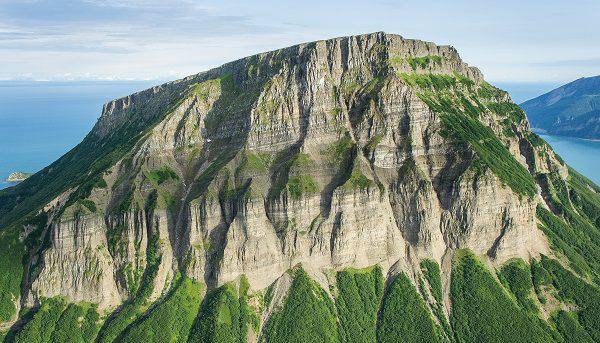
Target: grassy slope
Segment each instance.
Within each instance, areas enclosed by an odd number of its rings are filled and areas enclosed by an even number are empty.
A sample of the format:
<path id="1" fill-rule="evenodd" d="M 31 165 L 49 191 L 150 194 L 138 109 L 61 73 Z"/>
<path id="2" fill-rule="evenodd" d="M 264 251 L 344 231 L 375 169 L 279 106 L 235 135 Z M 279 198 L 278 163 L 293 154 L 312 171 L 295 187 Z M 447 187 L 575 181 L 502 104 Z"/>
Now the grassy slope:
<path id="1" fill-rule="evenodd" d="M 23 244 L 18 239 L 17 234 L 10 232 L 0 232 L 0 322 L 4 322 L 13 318 L 16 313 L 15 303 L 20 298 L 20 283 L 23 272 L 22 259 L 25 252 Z"/>
<path id="2" fill-rule="evenodd" d="M 373 342 L 376 338 L 376 328 L 377 316 L 383 295 L 384 285 L 384 281 L 381 270 L 378 266 L 361 270 L 353 269 L 348 269 L 337 273 L 336 278 L 336 282 L 338 293 L 335 302 L 341 326 L 341 333 L 345 342 Z"/>
<path id="3" fill-rule="evenodd" d="M 552 278 L 552 283 L 559 292 L 560 300 L 576 304 L 578 308 L 576 315 L 577 320 L 580 324 L 594 340 L 600 341 L 600 289 L 596 286 L 583 281 L 583 280 L 567 270 L 556 261 L 543 257 L 542 262 L 543 268 L 548 271 Z"/>
<path id="4" fill-rule="evenodd" d="M 187 278 L 182 278 L 171 293 L 167 296 L 165 300 L 140 320 L 135 322 L 132 326 L 119 337 L 118 342 L 178 342 L 185 341 L 199 309 L 201 301 L 202 285 L 191 279 Z"/>
<path id="5" fill-rule="evenodd" d="M 380 318 L 377 329 L 377 342 L 445 342 L 440 329 L 435 323 L 425 303 L 406 274 L 402 273 L 391 282 L 386 291 L 380 313 Z"/>
<path id="6" fill-rule="evenodd" d="M 86 303 L 70 304 L 63 298 L 43 299 L 40 308 L 36 310 L 31 319 L 22 329 L 15 333 L 14 338 L 14 342 L 32 343 L 35 342 L 43 343 L 74 342 L 90 342 L 94 340 L 99 329 L 97 322 L 99 317 L 97 312 L 95 306 Z"/>
<path id="7" fill-rule="evenodd" d="M 442 134 L 450 139 L 456 144 L 470 147 L 477 155 L 476 164 L 489 167 L 502 183 L 508 185 L 515 193 L 532 198 L 536 192 L 535 182 L 529 173 L 512 155 L 491 129 L 480 122 L 478 118 L 488 112 L 494 112 L 504 119 L 506 126 L 505 130 L 514 135 L 511 125 L 520 123 L 524 118 L 523 112 L 514 104 L 507 102 L 498 102 L 494 99 L 496 90 L 484 85 L 477 89 L 471 80 L 457 74 L 453 75 L 433 74 L 400 74 L 404 82 L 419 89 L 418 95 L 428 106 L 431 110 L 439 114 L 442 122 L 443 128 Z M 474 94 L 483 94 L 478 97 Z"/>
<path id="8" fill-rule="evenodd" d="M 451 321 L 457 342 L 547 342 L 551 339 L 536 322 L 527 316 L 509 296 L 488 270 L 475 257 L 472 253 L 460 249 L 455 256 L 451 279 L 451 294 L 452 306 Z"/>
<path id="9" fill-rule="evenodd" d="M 239 291 L 231 284 L 226 284 L 208 293 L 204 301 L 189 335 L 188 342 L 246 342 L 249 325 L 254 324 L 254 316 L 247 303 L 247 297 L 248 285 L 242 281 Z"/>
<path id="10" fill-rule="evenodd" d="M 147 265 L 140 285 L 136 295 L 131 299 L 127 301 L 114 313 L 109 318 L 104 324 L 100 332 L 98 342 L 112 342 L 133 322 L 143 313 L 144 309 L 148 307 L 147 298 L 151 295 L 153 288 L 153 281 L 155 277 L 162 258 L 159 249 L 158 235 L 154 235 L 149 239 L 146 254 Z"/>
<path id="11" fill-rule="evenodd" d="M 272 314 L 265 329 L 265 338 L 269 343 L 283 342 L 340 342 L 340 335 L 334 305 L 328 295 L 308 276 L 304 270 L 300 269 L 296 271 L 290 291 L 285 300 L 282 309 Z"/>

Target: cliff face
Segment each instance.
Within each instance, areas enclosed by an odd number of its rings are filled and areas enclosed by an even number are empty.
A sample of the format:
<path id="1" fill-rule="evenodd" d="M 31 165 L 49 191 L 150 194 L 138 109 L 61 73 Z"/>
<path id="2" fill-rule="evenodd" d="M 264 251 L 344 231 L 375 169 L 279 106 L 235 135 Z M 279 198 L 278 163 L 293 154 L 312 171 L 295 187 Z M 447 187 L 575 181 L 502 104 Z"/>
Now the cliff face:
<path id="1" fill-rule="evenodd" d="M 107 312 L 143 293 L 147 302 L 157 300 L 181 274 L 206 286 L 210 290 L 243 277 L 251 291 L 261 291 L 273 284 L 273 303 L 261 314 L 266 321 L 292 283 L 285 272 L 299 265 L 327 291 L 332 271 L 379 266 L 388 278 L 403 273 L 416 285 L 423 276 L 420 261 L 433 260 L 441 265 L 445 313 L 450 311 L 449 285 L 452 258 L 458 249 L 468 249 L 497 267 L 512 258 L 528 259 L 551 254 L 546 236 L 537 228 L 536 207 L 548 208 L 548 173 L 566 179 L 568 171 L 551 150 L 530 133 L 527 121 L 506 93 L 487 85 L 479 71 L 465 64 L 453 48 L 382 33 L 376 33 L 303 44 L 238 60 L 218 68 L 115 100 L 104 106 L 102 115 L 84 142 L 59 161 L 1 196 L 5 227 L 17 227 L 28 252 L 17 308 L 38 305 L 42 299 L 65 295 L 72 302 L 97 303 L 100 312 Z M 43 185 L 41 181 L 74 175 L 79 170 L 78 177 Z M 25 188 L 36 189 L 35 198 L 24 197 Z"/>

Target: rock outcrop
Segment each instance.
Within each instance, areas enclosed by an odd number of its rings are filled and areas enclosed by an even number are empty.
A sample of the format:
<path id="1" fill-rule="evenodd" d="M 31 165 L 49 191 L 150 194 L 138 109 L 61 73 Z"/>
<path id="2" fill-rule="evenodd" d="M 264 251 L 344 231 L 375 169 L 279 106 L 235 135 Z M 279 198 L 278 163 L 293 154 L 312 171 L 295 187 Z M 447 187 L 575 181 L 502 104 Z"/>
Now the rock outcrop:
<path id="1" fill-rule="evenodd" d="M 24 180 L 34 174 L 30 173 L 18 172 L 14 172 L 10 174 L 6 179 L 7 182 L 19 182 Z"/>

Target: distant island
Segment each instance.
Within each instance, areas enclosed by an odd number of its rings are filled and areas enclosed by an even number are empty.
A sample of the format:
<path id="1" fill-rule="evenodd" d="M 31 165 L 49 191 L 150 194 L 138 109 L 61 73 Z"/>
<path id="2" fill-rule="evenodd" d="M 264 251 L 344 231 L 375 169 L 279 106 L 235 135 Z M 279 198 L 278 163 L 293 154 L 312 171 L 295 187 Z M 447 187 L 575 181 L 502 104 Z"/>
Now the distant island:
<path id="1" fill-rule="evenodd" d="M 521 104 L 534 130 L 554 135 L 568 136 L 596 140 L 600 139 L 600 76 L 581 78 Z"/>
<path id="2" fill-rule="evenodd" d="M 32 175 L 33 175 L 33 173 L 17 172 L 13 172 L 7 177 L 6 181 L 9 182 L 20 182 L 26 179 Z"/>

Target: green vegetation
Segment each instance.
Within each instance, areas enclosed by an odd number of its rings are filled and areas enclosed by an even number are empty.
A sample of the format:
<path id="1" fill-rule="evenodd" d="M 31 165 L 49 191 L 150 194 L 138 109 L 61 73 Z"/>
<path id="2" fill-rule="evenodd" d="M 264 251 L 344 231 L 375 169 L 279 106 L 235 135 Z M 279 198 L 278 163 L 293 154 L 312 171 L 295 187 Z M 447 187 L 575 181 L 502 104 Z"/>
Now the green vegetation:
<path id="1" fill-rule="evenodd" d="M 440 271 L 439 265 L 434 261 L 429 259 L 425 259 L 420 262 L 420 266 L 423 273 L 429 285 L 432 294 L 437 303 L 443 303 L 443 294 L 441 282 Z"/>
<path id="2" fill-rule="evenodd" d="M 485 126 L 471 114 L 461 109 L 464 105 L 457 104 L 455 98 L 432 92 L 426 92 L 418 95 L 434 111 L 440 114 L 444 129 L 443 134 L 458 144 L 469 146 L 476 154 L 480 162 L 489 167 L 501 182 L 509 186 L 515 193 L 533 198 L 536 192 L 535 183 L 531 175 L 510 153 L 489 127 Z"/>
<path id="3" fill-rule="evenodd" d="M 299 175 L 295 176 L 291 176 L 288 181 L 287 185 L 289 193 L 292 199 L 300 199 L 304 195 L 309 194 L 313 194 L 318 192 L 319 188 L 312 176 L 308 175 Z"/>
<path id="4" fill-rule="evenodd" d="M 569 208 L 563 207 L 568 211 L 566 216 L 572 219 L 575 225 L 571 224 L 556 216 L 553 213 L 538 205 L 536 213 L 539 220 L 539 226 L 549 239 L 553 249 L 561 253 L 568 259 L 570 267 L 576 272 L 581 275 L 598 277 L 598 271 L 600 271 L 600 252 L 597 247 L 599 246 L 595 241 L 599 240 L 597 229 L 581 220 L 578 214 L 573 213 Z"/>
<path id="5" fill-rule="evenodd" d="M 95 213 L 97 210 L 96 204 L 91 200 L 87 199 L 81 199 L 77 201 L 79 203 L 89 210 L 90 212 Z"/>
<path id="6" fill-rule="evenodd" d="M 347 342 L 374 342 L 376 339 L 376 328 L 377 316 L 383 295 L 384 285 L 383 275 L 379 266 L 359 270 L 355 269 L 348 269 L 337 273 L 336 278 L 337 283 L 338 295 L 335 300 L 335 304 L 338 311 L 339 319 L 341 326 L 342 341 Z"/>
<path id="7" fill-rule="evenodd" d="M 538 309 L 535 303 L 532 299 L 533 284 L 532 283 L 531 272 L 528 265 L 522 259 L 515 259 L 508 262 L 501 268 L 500 272 L 501 280 L 505 281 L 509 289 L 515 296 L 519 304 L 526 310 L 531 313 L 537 313 Z"/>
<path id="8" fill-rule="evenodd" d="M 201 301 L 202 285 L 191 279 L 183 277 L 179 280 L 167 297 L 148 313 L 139 320 L 133 323 L 118 339 L 119 342 L 180 342 L 185 341 L 200 307 Z"/>
<path id="9" fill-rule="evenodd" d="M 23 272 L 22 258 L 25 252 L 23 243 L 19 241 L 17 233 L 12 231 L 0 231 L 0 322 L 4 322 L 13 318 L 16 314 L 16 309 L 15 305 L 20 296 L 21 290 L 20 285 Z"/>
<path id="10" fill-rule="evenodd" d="M 562 310 L 560 310 L 554 317 L 555 322 L 558 330 L 563 337 L 567 339 L 571 342 L 584 343 L 591 343 L 595 342 L 592 338 L 584 329 L 579 323 L 575 315 L 571 313 L 568 313 Z"/>
<path id="11" fill-rule="evenodd" d="M 443 309 L 444 304 L 443 299 L 443 293 L 441 281 L 440 268 L 436 261 L 428 259 L 424 259 L 420 263 L 421 270 L 429 286 L 429 289 L 436 303 L 431 303 L 431 309 L 441 325 L 447 339 L 453 342 L 453 334 Z M 425 293 L 423 289 L 422 293 Z"/>
<path id="12" fill-rule="evenodd" d="M 506 92 L 503 91 L 495 87 L 484 81 L 481 84 L 477 90 L 477 95 L 481 98 L 487 100 L 498 100 L 506 95 Z"/>
<path id="13" fill-rule="evenodd" d="M 365 147 L 367 151 L 373 151 L 380 143 L 383 137 L 380 135 L 374 135 L 369 141 Z"/>
<path id="14" fill-rule="evenodd" d="M 451 296 L 452 306 L 451 321 L 457 342 L 547 342 L 551 339 L 538 324 L 516 305 L 484 265 L 479 262 L 471 252 L 464 250 L 458 250 L 454 258 L 451 279 Z M 511 329 L 506 329 L 509 322 Z"/>
<path id="15" fill-rule="evenodd" d="M 600 228 L 600 187 L 595 184 L 591 181 L 571 168 L 569 168 L 569 181 L 571 200 L 574 206 L 582 212 L 586 216 L 590 223 L 594 224 L 596 228 Z"/>
<path id="16" fill-rule="evenodd" d="M 352 189 L 356 190 L 357 189 L 365 190 L 374 185 L 374 181 L 371 180 L 364 175 L 359 169 L 355 168 L 352 172 L 349 178 L 344 185 L 345 188 Z"/>
<path id="17" fill-rule="evenodd" d="M 188 342 L 201 342 L 205 343 L 212 342 L 245 343 L 249 324 L 254 327 L 258 326 L 256 322 L 257 318 L 250 308 L 247 303 L 247 297 L 248 285 L 244 278 L 241 280 L 239 294 L 231 283 L 226 284 L 208 293 L 203 303 L 198 316 L 188 338 Z"/>
<path id="18" fill-rule="evenodd" d="M 512 156 L 508 150 L 498 139 L 491 129 L 483 125 L 477 120 L 465 115 L 458 113 L 444 112 L 441 117 L 444 126 L 449 137 L 459 144 L 465 144 L 473 149 L 482 163 L 489 167 L 500 180 L 511 188 L 515 193 L 533 198 L 536 192 L 536 188 L 534 180 L 527 170 Z"/>
<path id="19" fill-rule="evenodd" d="M 296 200 L 300 199 L 303 195 L 313 194 L 319 192 L 319 187 L 312 176 L 308 172 L 309 168 L 315 164 L 308 154 L 302 153 L 297 153 L 290 157 L 286 156 L 284 152 L 281 152 L 276 159 L 275 163 L 279 165 L 281 169 L 279 169 L 279 177 L 275 183 L 271 191 L 271 195 L 278 195 L 285 190 L 287 190 L 291 198 Z"/>
<path id="20" fill-rule="evenodd" d="M 441 65 L 443 57 L 438 55 L 425 55 L 427 56 L 415 57 L 410 56 L 408 57 L 404 57 L 394 56 L 389 58 L 389 63 L 393 66 L 398 66 L 402 64 L 406 61 L 412 69 L 416 71 L 419 68 L 424 69 L 431 65 Z"/>
<path id="21" fill-rule="evenodd" d="M 113 214 L 122 214 L 128 212 L 131 207 L 132 201 L 133 201 L 134 189 L 129 189 L 127 192 L 120 200 L 117 204 L 112 211 Z"/>
<path id="22" fill-rule="evenodd" d="M 427 67 L 431 64 L 433 64 L 440 65 L 442 61 L 442 57 L 437 55 L 425 55 L 427 56 L 419 57 L 409 57 L 408 56 L 407 61 L 413 70 L 417 70 L 417 67 L 421 67 L 419 68 L 424 69 Z"/>
<path id="23" fill-rule="evenodd" d="M 333 303 L 325 291 L 318 286 L 315 282 L 311 280 L 304 270 L 300 269 L 294 272 L 294 279 L 282 309 L 273 313 L 266 325 L 264 332 L 266 341 L 271 343 L 304 342 L 340 342 L 340 336 Z"/>
<path id="24" fill-rule="evenodd" d="M 189 93 L 192 94 L 205 101 L 209 98 L 211 94 L 218 94 L 221 90 L 221 84 L 222 78 L 215 78 L 217 79 L 212 79 L 202 82 L 194 84 L 190 86 Z"/>
<path id="25" fill-rule="evenodd" d="M 479 162 L 489 167 L 492 171 L 502 182 L 510 187 L 515 193 L 533 198 L 536 192 L 535 182 L 529 173 L 512 155 L 491 129 L 480 122 L 477 118 L 488 109 L 497 112 L 502 116 L 510 118 L 518 123 L 524 118 L 523 111 L 514 104 L 506 103 L 489 103 L 487 108 L 482 105 L 476 97 L 471 96 L 470 101 L 466 94 L 472 93 L 473 81 L 456 73 L 452 75 L 442 74 L 409 74 L 403 73 L 398 76 L 407 84 L 420 89 L 419 97 L 428 105 L 430 109 L 440 114 L 443 126 L 442 134 L 451 139 L 457 144 L 469 146 L 477 155 Z M 484 84 L 481 88 L 486 95 L 494 90 Z M 462 91 L 466 88 L 467 92 Z"/>
<path id="26" fill-rule="evenodd" d="M 271 155 L 265 153 L 261 153 L 255 154 L 246 150 L 243 159 L 239 168 L 241 170 L 247 169 L 251 171 L 258 172 L 266 172 L 268 168 L 271 156 Z"/>
<path id="27" fill-rule="evenodd" d="M 322 153 L 329 157 L 332 163 L 338 164 L 343 162 L 349 157 L 352 149 L 355 145 L 347 132 L 345 135 L 336 142 L 326 148 Z"/>
<path id="28" fill-rule="evenodd" d="M 524 111 L 517 105 L 513 103 L 509 102 L 490 102 L 486 103 L 486 107 L 496 114 L 502 117 L 507 117 L 510 121 L 514 123 L 519 124 L 526 118 Z"/>
<path id="29" fill-rule="evenodd" d="M 153 281 L 156 276 L 162 257 L 160 253 L 158 234 L 154 234 L 149 238 L 146 253 L 146 270 L 142 276 L 140 285 L 134 297 L 126 302 L 118 309 L 109 318 L 105 323 L 100 332 L 98 341 L 107 343 L 112 342 L 133 322 L 144 312 L 148 305 L 147 300 L 153 290 Z"/>
<path id="30" fill-rule="evenodd" d="M 95 338 L 98 331 L 97 324 L 99 317 L 95 306 L 88 303 L 71 304 L 67 304 L 66 299 L 59 297 L 42 299 L 40 307 L 37 309 L 31 318 L 14 336 L 14 342 L 18 343 L 22 342 L 26 343 L 37 342 L 42 343 L 46 342 L 50 343 L 69 342 L 92 342 Z"/>
<path id="31" fill-rule="evenodd" d="M 579 323 L 595 341 L 600 341 L 600 289 L 596 286 L 589 284 L 562 267 L 557 261 L 551 260 L 542 255 L 542 265 L 552 277 L 554 287 L 558 290 L 561 300 L 574 303 L 579 308 L 576 316 Z M 568 327 L 563 327 L 563 330 L 568 329 Z M 561 329 L 560 322 L 559 323 L 559 330 Z M 563 321 L 562 324 L 569 324 Z"/>
<path id="32" fill-rule="evenodd" d="M 145 172 L 145 176 L 155 185 L 160 185 L 165 182 L 172 179 L 177 180 L 179 179 L 178 175 L 168 166 L 164 166 L 159 169 L 151 170 Z"/>
<path id="33" fill-rule="evenodd" d="M 405 273 L 400 273 L 389 285 L 384 297 L 377 329 L 377 342 L 443 342 L 445 341 L 440 330 L 436 325 L 427 306 Z"/>
<path id="34" fill-rule="evenodd" d="M 428 90 L 432 89 L 438 91 L 447 90 L 458 85 L 461 81 L 453 75 L 443 74 L 435 74 L 431 73 L 427 74 L 405 73 L 401 73 L 397 75 L 407 84 L 414 87 L 418 87 L 424 90 Z"/>

